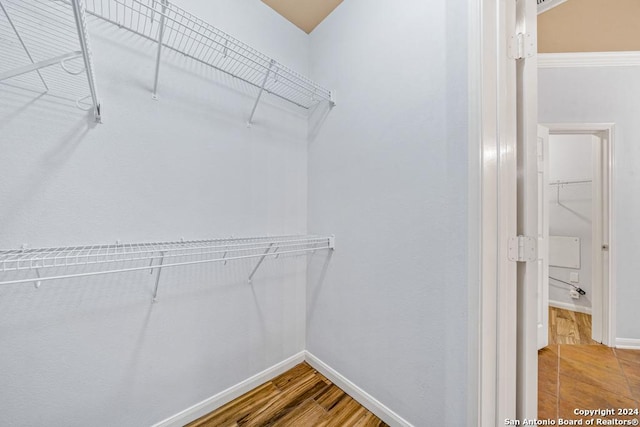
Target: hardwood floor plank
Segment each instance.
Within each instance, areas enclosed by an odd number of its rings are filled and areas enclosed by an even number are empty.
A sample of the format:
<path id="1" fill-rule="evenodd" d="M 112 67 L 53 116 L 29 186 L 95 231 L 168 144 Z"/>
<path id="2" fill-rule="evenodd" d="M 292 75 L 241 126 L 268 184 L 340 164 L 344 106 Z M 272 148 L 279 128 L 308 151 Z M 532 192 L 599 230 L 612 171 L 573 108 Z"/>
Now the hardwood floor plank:
<path id="1" fill-rule="evenodd" d="M 628 382 L 633 397 L 640 402 L 640 365 L 637 361 L 625 359 L 619 359 L 620 365 Z"/>
<path id="2" fill-rule="evenodd" d="M 573 312 L 563 311 L 558 314 L 556 321 L 556 327 L 557 339 L 559 344 L 575 344 L 579 343 L 580 338 L 579 333 L 577 326 L 575 317 Z"/>
<path id="3" fill-rule="evenodd" d="M 560 358 L 560 384 L 562 387 L 563 378 L 581 381 L 598 387 L 601 389 L 630 398 L 632 396 L 626 378 L 621 374 L 614 374 L 612 370 L 596 366 L 574 362 Z"/>
<path id="4" fill-rule="evenodd" d="M 558 419 L 553 416 L 554 410 L 558 417 L 574 420 L 581 419 L 592 419 L 574 415 L 573 411 L 577 408 L 597 409 L 638 408 L 640 404 L 640 351 L 636 352 L 621 351 L 604 346 L 587 344 L 589 345 L 553 345 L 539 351 L 539 384 L 538 403 L 539 419 L 543 418 Z M 552 379 L 555 375 L 557 379 L 556 385 L 559 391 L 555 394 L 546 392 L 554 386 Z M 559 367 L 554 369 L 553 358 L 555 354 Z M 637 419 L 637 416 L 626 417 L 615 415 L 621 419 Z"/>
<path id="5" fill-rule="evenodd" d="M 582 313 L 575 313 L 575 317 L 577 325 L 578 335 L 578 344 L 600 344 L 592 340 L 592 316 L 588 314 Z"/>
<path id="6" fill-rule="evenodd" d="M 637 404 L 634 399 L 615 393 L 613 393 L 598 386 L 561 375 L 560 378 L 560 396 L 558 412 L 558 416 L 567 419 L 585 419 L 593 417 L 582 417 L 574 415 L 575 408 L 601 408 L 606 409 L 629 408 L 636 408 Z M 616 416 L 616 418 L 624 419 L 628 419 L 629 417 Z"/>
<path id="7" fill-rule="evenodd" d="M 364 416 L 367 410 L 349 396 L 347 396 L 339 401 L 331 410 L 326 413 L 324 417 L 319 420 L 317 427 L 338 427 L 353 426 L 360 418 Z"/>
<path id="8" fill-rule="evenodd" d="M 557 339 L 556 328 L 557 330 L 556 323 L 556 317 L 557 311 L 552 307 L 548 307 L 548 316 L 549 320 L 548 322 L 549 326 L 548 335 L 548 341 L 549 345 L 554 345 L 558 344 Z"/>
<path id="9" fill-rule="evenodd" d="M 385 423 L 353 399 L 306 363 L 302 363 L 231 402 L 191 423 L 187 427 L 314 427 L 318 426 L 331 427 L 388 427 Z"/>
<path id="10" fill-rule="evenodd" d="M 558 398 L 555 393 L 552 395 L 543 391 L 539 391 L 538 396 L 538 419 L 551 419 L 556 420 L 558 417 Z"/>
<path id="11" fill-rule="evenodd" d="M 554 307 L 549 307 L 549 345 L 558 344 L 576 344 L 580 345 L 584 344 L 595 345 L 601 344 L 591 339 L 592 327 L 592 319 L 591 315 L 571 311 Z"/>
<path id="12" fill-rule="evenodd" d="M 346 393 L 341 389 L 335 385 L 331 385 L 328 389 L 321 393 L 316 396 L 315 399 L 320 406 L 326 411 L 330 411 L 333 407 L 339 403 L 341 399 L 347 397 Z"/>
<path id="13" fill-rule="evenodd" d="M 267 382 L 234 400 L 221 407 L 215 411 L 187 425 L 187 427 L 220 427 L 235 426 L 237 420 L 256 410 L 269 401 L 281 393 L 271 382 Z"/>
<path id="14" fill-rule="evenodd" d="M 327 384 L 332 384 L 331 381 L 324 376 L 318 372 L 317 373 L 316 375 L 321 379 Z"/>
<path id="15" fill-rule="evenodd" d="M 620 349 L 615 349 L 616 356 L 621 360 L 625 360 L 639 364 L 640 364 L 640 350 Z"/>
<path id="16" fill-rule="evenodd" d="M 298 382 L 293 381 L 288 385 L 287 389 L 271 399 L 260 409 L 245 416 L 238 420 L 239 426 L 265 426 L 270 425 L 285 416 L 297 406 L 320 391 L 326 384 L 315 376 L 315 374 L 306 375 Z"/>
<path id="17" fill-rule="evenodd" d="M 538 353 L 538 390 L 544 392 L 557 396 L 558 370 L 558 360 L 557 345 L 552 345 L 541 349 Z"/>
<path id="18" fill-rule="evenodd" d="M 296 407 L 283 417 L 268 425 L 275 427 L 300 426 L 315 426 L 326 413 L 323 408 L 318 405 L 312 398 L 306 400 L 301 404 Z"/>
<path id="19" fill-rule="evenodd" d="M 594 365 L 603 369 L 610 370 L 613 375 L 622 375 L 622 371 L 619 363 L 612 348 L 601 345 L 596 346 L 588 345 L 562 345 L 559 350 L 560 352 L 560 358 L 575 363 L 590 365 Z"/>
<path id="20" fill-rule="evenodd" d="M 304 362 L 297 365 L 293 368 L 274 378 L 271 382 L 277 387 L 281 390 L 286 390 L 289 386 L 294 385 L 298 382 L 300 378 L 315 374 L 316 372 L 312 367 L 305 362 Z"/>

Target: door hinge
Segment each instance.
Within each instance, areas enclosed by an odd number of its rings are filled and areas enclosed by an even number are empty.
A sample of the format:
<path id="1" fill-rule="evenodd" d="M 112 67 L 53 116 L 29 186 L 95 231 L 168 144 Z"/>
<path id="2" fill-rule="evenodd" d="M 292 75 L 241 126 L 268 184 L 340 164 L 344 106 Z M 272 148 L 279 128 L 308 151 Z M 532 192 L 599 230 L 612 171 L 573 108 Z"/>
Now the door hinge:
<path id="1" fill-rule="evenodd" d="M 509 238 L 508 247 L 508 257 L 509 261 L 524 262 L 531 262 L 537 260 L 537 238 L 526 236 L 517 236 Z"/>
<path id="2" fill-rule="evenodd" d="M 535 44 L 533 38 L 530 33 L 518 33 L 511 36 L 509 42 L 508 48 L 508 52 L 509 58 L 514 59 L 523 59 L 533 57 L 535 53 Z"/>

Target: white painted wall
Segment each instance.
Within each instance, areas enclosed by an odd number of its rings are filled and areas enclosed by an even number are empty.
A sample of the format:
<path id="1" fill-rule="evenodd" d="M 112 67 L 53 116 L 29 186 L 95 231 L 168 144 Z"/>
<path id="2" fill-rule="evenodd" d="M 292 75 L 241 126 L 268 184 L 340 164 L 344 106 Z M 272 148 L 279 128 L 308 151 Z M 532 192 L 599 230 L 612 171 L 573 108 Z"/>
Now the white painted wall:
<path id="1" fill-rule="evenodd" d="M 580 238 L 580 249 L 581 261 L 579 269 L 566 268 L 549 266 L 549 275 L 570 283 L 570 273 L 575 272 L 579 274 L 579 282 L 575 284 L 586 291 L 586 295 L 582 296 L 577 300 L 570 298 L 569 293 L 571 286 L 549 279 L 549 298 L 551 304 L 559 303 L 564 307 L 568 305 L 585 310 L 590 310 L 592 305 L 592 203 L 592 183 L 561 186 L 558 199 L 557 186 L 551 185 L 549 189 L 549 234 L 553 236 L 567 236 Z M 550 135 L 549 142 L 549 182 L 571 180 L 590 180 L 593 176 L 592 135 Z"/>
<path id="2" fill-rule="evenodd" d="M 254 100 L 215 80 L 215 72 L 175 55 L 166 56 L 161 72 L 159 102 L 151 99 L 155 45 L 112 26 L 91 20 L 90 27 L 98 85 L 103 99 L 104 124 L 92 127 L 83 112 L 49 98 L 36 99 L 34 94 L 0 85 L 0 248 L 16 248 L 26 242 L 30 247 L 150 241 L 306 232 L 307 120 L 295 107 L 263 103 L 258 108 L 253 129 L 244 126 Z M 142 272 L 45 283 L 38 291 L 31 285 L 0 286 L 0 425 L 23 426 L 142 426 L 154 424 L 304 349 L 305 259 L 281 259 L 264 263 L 251 286 L 245 283 L 254 261 L 163 270 L 158 304 L 150 304 L 155 276 Z M 303 73 L 308 72 L 308 37 L 260 2 L 232 0 L 176 2 Z"/>
<path id="3" fill-rule="evenodd" d="M 307 346 L 309 351 L 414 425 L 466 426 L 467 352 L 467 134 L 466 111 L 467 52 L 466 1 L 409 1 L 403 2 L 352 0 L 344 2 L 311 35 L 311 73 L 337 91 L 338 106 L 332 110 L 309 148 L 309 230 L 315 233 L 336 233 L 338 246 L 329 263 L 323 256 L 316 256 L 309 270 Z"/>
<path id="4" fill-rule="evenodd" d="M 539 118 L 541 122 L 615 123 L 616 138 L 615 142 L 613 187 L 615 194 L 615 232 L 616 258 L 614 267 L 616 278 L 617 338 L 640 339 L 640 323 L 637 316 L 637 308 L 640 303 L 640 287 L 637 279 L 640 275 L 640 264 L 634 259 L 640 240 L 640 224 L 637 219 L 640 215 L 640 175 L 637 168 L 640 163 L 640 122 L 636 114 L 640 109 L 640 100 L 637 96 L 640 91 L 640 67 L 594 67 L 590 68 L 574 68 L 540 69 L 539 74 Z"/>

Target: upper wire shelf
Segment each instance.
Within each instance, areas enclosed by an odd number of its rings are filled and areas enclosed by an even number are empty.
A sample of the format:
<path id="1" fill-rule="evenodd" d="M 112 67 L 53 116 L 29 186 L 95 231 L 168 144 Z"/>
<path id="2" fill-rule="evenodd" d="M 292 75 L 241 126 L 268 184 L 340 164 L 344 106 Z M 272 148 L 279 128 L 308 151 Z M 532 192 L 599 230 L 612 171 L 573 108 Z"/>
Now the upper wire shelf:
<path id="1" fill-rule="evenodd" d="M 158 78 L 161 52 L 163 47 L 170 49 L 236 78 L 258 89 L 259 93 L 248 121 L 250 124 L 263 91 L 308 110 L 322 101 L 328 101 L 332 107 L 335 103 L 331 91 L 323 87 L 266 55 L 166 0 L 87 0 L 87 12 L 156 42 L 158 47 L 157 53 L 153 97 L 157 97 Z"/>
<path id="2" fill-rule="evenodd" d="M 73 102 L 78 108 L 93 112 L 96 121 L 100 121 L 100 104 L 96 86 L 85 16 L 85 6 L 82 0 L 0 0 L 0 59 L 0 82 L 7 84 L 50 94 L 56 97 Z M 81 74 L 84 78 L 78 78 Z"/>
<path id="3" fill-rule="evenodd" d="M 154 299 L 156 299 L 161 268 L 217 262 L 226 263 L 233 260 L 259 258 L 248 278 L 249 283 L 266 257 L 277 257 L 281 255 L 306 253 L 324 249 L 334 249 L 334 236 L 280 236 L 278 237 L 258 237 L 166 242 L 79 246 L 30 249 L 0 250 L 0 285 L 23 283 L 34 283 L 38 288 L 42 281 L 144 270 L 158 270 Z M 23 277 L 31 270 L 35 277 Z"/>

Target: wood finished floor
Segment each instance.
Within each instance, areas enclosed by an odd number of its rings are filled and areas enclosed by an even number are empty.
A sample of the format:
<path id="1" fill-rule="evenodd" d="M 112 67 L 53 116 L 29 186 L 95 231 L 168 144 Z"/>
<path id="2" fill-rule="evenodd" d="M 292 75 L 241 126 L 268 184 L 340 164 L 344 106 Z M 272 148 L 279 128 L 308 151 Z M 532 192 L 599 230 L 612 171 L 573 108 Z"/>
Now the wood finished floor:
<path id="1" fill-rule="evenodd" d="M 591 316 L 564 310 L 550 308 L 549 337 L 551 344 L 538 352 L 539 369 L 538 382 L 538 419 L 569 419 L 594 418 L 576 416 L 573 412 L 575 408 L 590 409 L 610 408 L 616 410 L 620 408 L 640 409 L 640 351 L 615 349 L 599 344 L 591 339 Z M 615 416 L 619 419 L 635 419 L 639 416 Z"/>
<path id="2" fill-rule="evenodd" d="M 591 329 L 592 331 L 591 315 L 557 308 L 553 307 L 549 307 L 549 344 L 600 344 L 591 339 Z"/>
<path id="3" fill-rule="evenodd" d="M 308 427 L 388 427 L 387 425 L 306 363 L 301 363 L 290 370 L 263 384 L 205 416 L 187 425 L 187 427 L 249 427 L 268 426 L 272 427 L 285 426 Z"/>

